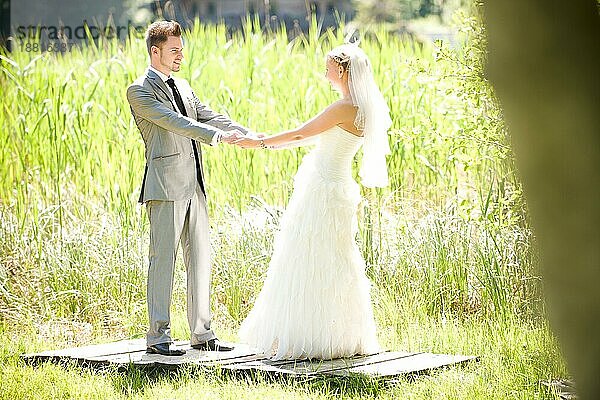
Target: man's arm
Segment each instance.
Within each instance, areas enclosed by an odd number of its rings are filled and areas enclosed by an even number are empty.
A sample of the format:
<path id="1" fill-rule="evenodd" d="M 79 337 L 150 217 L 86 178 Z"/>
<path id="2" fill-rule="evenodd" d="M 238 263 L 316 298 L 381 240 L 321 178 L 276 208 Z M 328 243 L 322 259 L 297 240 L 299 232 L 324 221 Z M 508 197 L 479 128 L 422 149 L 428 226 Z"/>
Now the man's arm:
<path id="1" fill-rule="evenodd" d="M 155 98 L 152 92 L 139 85 L 130 85 L 127 90 L 127 98 L 135 115 L 140 117 L 153 123 L 168 131 L 208 144 L 212 142 L 214 136 L 223 132 L 217 127 L 193 120 L 178 113 L 166 106 Z"/>
<path id="2" fill-rule="evenodd" d="M 249 129 L 233 121 L 229 118 L 212 110 L 207 106 L 201 103 L 193 91 L 192 90 L 198 121 L 215 127 L 225 131 L 237 130 L 244 134 L 248 134 L 251 133 Z"/>

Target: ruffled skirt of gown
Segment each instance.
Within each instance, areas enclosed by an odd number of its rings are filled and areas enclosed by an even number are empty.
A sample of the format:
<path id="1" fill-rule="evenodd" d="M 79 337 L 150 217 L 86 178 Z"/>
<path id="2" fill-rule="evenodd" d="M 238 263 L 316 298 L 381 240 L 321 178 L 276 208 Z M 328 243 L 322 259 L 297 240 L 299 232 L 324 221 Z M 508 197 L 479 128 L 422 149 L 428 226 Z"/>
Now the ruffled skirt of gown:
<path id="1" fill-rule="evenodd" d="M 315 166 L 315 154 L 311 153 L 305 157 L 295 178 L 294 191 L 281 221 L 281 228 L 275 238 L 274 250 L 263 287 L 251 311 L 242 324 L 239 333 L 240 339 L 274 359 L 328 359 L 346 357 L 358 354 L 372 354 L 379 350 L 370 296 L 370 282 L 365 274 L 365 264 L 354 238 L 357 231 L 356 210 L 361 198 L 358 185 L 348 173 L 348 179 L 339 179 L 324 178 Z"/>

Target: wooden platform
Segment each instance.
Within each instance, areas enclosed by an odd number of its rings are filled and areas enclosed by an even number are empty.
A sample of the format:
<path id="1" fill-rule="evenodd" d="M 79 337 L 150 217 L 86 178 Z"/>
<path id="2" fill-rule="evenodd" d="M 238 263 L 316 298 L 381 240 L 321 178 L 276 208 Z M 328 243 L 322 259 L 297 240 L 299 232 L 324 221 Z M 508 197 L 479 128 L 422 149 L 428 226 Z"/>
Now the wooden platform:
<path id="1" fill-rule="evenodd" d="M 478 358 L 474 356 L 450 355 L 426 353 L 392 352 L 388 351 L 370 355 L 324 361 L 320 360 L 301 360 L 271 361 L 244 345 L 234 344 L 235 350 L 228 352 L 210 352 L 191 349 L 188 341 L 175 343 L 177 347 L 188 351 L 184 356 L 170 357 L 146 353 L 145 339 L 136 339 L 89 346 L 21 355 L 25 362 L 33 365 L 47 361 L 58 363 L 74 363 L 95 368 L 104 368 L 108 367 L 127 368 L 134 366 L 145 368 L 161 368 L 172 369 L 187 365 L 196 365 L 202 367 L 213 367 L 232 372 L 262 372 L 269 375 L 309 377 L 319 375 L 347 376 L 357 374 L 375 377 L 390 377 L 409 374 L 418 374 L 446 366 L 463 363 Z"/>

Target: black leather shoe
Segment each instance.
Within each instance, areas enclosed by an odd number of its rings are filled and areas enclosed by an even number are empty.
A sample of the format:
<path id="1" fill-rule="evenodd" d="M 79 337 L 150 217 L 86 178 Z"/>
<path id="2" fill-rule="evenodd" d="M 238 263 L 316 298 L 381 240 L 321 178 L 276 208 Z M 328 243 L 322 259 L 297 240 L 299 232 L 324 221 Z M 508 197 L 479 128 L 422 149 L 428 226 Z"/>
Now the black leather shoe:
<path id="1" fill-rule="evenodd" d="M 147 347 L 147 354 L 158 354 L 166 356 L 181 356 L 187 353 L 185 350 L 177 349 L 171 349 L 169 343 L 161 343 L 154 345 Z"/>
<path id="2" fill-rule="evenodd" d="M 233 347 L 229 346 L 227 346 L 219 342 L 218 339 L 213 338 L 205 342 L 193 345 L 191 347 L 198 350 L 207 351 L 217 351 L 224 352 L 233 350 Z"/>

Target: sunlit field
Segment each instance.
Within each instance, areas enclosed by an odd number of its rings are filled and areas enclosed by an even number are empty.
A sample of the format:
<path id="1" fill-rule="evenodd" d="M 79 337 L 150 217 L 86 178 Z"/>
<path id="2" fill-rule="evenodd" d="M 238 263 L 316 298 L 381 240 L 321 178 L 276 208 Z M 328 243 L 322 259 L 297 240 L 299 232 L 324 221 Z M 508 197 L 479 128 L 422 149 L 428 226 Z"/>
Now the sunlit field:
<path id="1" fill-rule="evenodd" d="M 127 373 L 86 371 L 47 364 L 34 369 L 18 360 L 21 353 L 143 337 L 146 329 L 146 282 L 148 226 L 144 208 L 137 203 L 144 169 L 144 146 L 125 97 L 126 87 L 144 71 L 149 61 L 143 39 L 98 42 L 60 54 L 33 52 L 19 46 L 11 53 L 2 53 L 0 67 L 0 333 L 0 399 L 42 398 L 237 398 L 350 398 L 371 397 L 397 399 L 556 399 L 539 381 L 568 376 L 546 321 L 533 234 L 502 115 L 484 75 L 484 43 L 480 24 L 464 14 L 459 19 L 458 45 L 426 43 L 376 27 L 364 32 L 361 45 L 371 59 L 377 81 L 391 109 L 393 123 L 389 138 L 392 152 L 388 159 L 391 185 L 383 190 L 363 189 L 364 202 L 359 206 L 359 245 L 367 262 L 380 343 L 390 351 L 421 351 L 481 356 L 479 362 L 442 370 L 411 380 L 402 378 L 392 384 L 366 380 L 319 380 L 308 383 L 238 380 L 215 373 L 192 370 L 152 377 L 134 369 Z M 196 23 L 194 30 L 185 33 L 185 63 L 178 75 L 188 79 L 201 101 L 255 131 L 270 134 L 296 126 L 337 98 L 324 77 L 326 52 L 343 41 L 343 32 L 322 31 L 314 21 L 308 34 L 289 41 L 285 31 L 263 32 L 250 18 L 242 31 L 230 34 L 225 26 Z M 222 145 L 203 148 L 214 258 L 212 303 L 215 330 L 222 339 L 235 341 L 237 329 L 261 287 L 272 249 L 272 240 L 293 185 L 292 178 L 306 150 L 246 150 Z M 189 336 L 185 313 L 185 270 L 179 258 L 173 304 L 173 337 L 186 340 Z"/>

